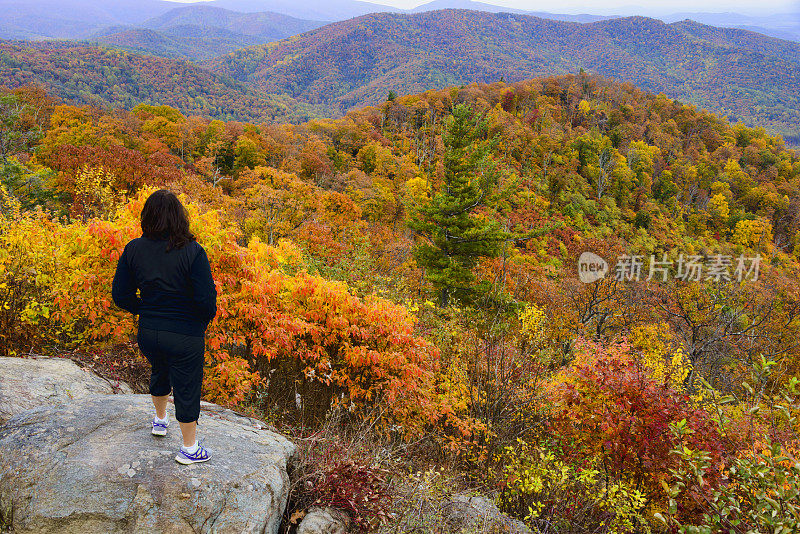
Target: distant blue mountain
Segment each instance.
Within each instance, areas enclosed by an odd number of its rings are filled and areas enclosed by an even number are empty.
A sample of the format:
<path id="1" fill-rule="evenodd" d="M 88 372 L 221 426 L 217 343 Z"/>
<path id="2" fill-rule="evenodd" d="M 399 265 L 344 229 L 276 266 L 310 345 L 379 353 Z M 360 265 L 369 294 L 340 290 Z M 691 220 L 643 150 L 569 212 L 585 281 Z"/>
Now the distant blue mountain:
<path id="1" fill-rule="evenodd" d="M 495 13 L 504 12 L 536 16 L 553 20 L 587 23 L 616 18 L 616 16 L 605 16 L 585 14 L 560 14 L 545 12 L 524 10 L 511 8 L 470 0 L 434 0 L 407 11 L 411 13 L 418 13 L 444 9 L 468 9 L 478 11 L 483 11 Z"/>
<path id="2" fill-rule="evenodd" d="M 177 12 L 203 20 L 207 19 L 196 14 L 216 8 L 239 13 L 257 13 L 270 12 L 308 21 L 340 21 L 375 12 L 402 13 L 417 13 L 451 8 L 530 15 L 553 20 L 588 23 L 609 19 L 617 16 L 589 14 L 561 14 L 514 9 L 474 0 L 434 0 L 410 10 L 405 10 L 361 0 L 307 0 L 300 2 L 293 0 L 217 0 L 187 4 L 164 0 L 0 0 L 0 39 L 81 39 L 96 35 L 113 26 L 124 26 L 142 28 L 145 21 Z M 797 13 L 760 16 L 751 16 L 734 13 L 679 13 L 656 17 L 668 23 L 689 19 L 708 25 L 745 29 L 782 39 L 800 41 L 800 8 Z M 235 27 L 248 19 L 225 15 L 235 23 L 219 26 L 231 32 L 254 36 Z M 637 8 L 627 8 L 617 15 L 622 16 L 638 15 Z M 199 24 L 205 29 L 213 26 Z M 193 22 L 183 26 L 197 26 Z M 147 29 L 159 29 L 149 25 Z"/>
<path id="3" fill-rule="evenodd" d="M 354 0 L 305 0 L 301 2 L 294 0 L 215 0 L 203 4 L 241 12 L 259 12 L 268 11 L 280 13 L 303 19 L 333 21 L 339 21 L 374 12 L 399 12 L 404 11 L 390 6 Z"/>
<path id="4" fill-rule="evenodd" d="M 0 38 L 14 38 L 18 36 L 30 39 L 63 38 L 68 39 L 86 37 L 104 27 L 114 25 L 133 25 L 170 10 L 180 4 L 161 0 L 20 0 L 0 0 Z"/>
<path id="5" fill-rule="evenodd" d="M 208 60 L 240 48 L 272 42 L 323 26 L 325 22 L 304 20 L 273 12 L 243 13 L 205 5 L 194 5 L 174 9 L 141 23 L 141 27 L 127 26 L 110 26 L 87 38 L 90 42 L 150 55 L 198 60 Z"/>
<path id="6" fill-rule="evenodd" d="M 794 13 L 787 13 L 764 16 L 752 16 L 735 13 L 717 13 L 697 12 L 677 13 L 659 18 L 668 23 L 689 19 L 711 26 L 737 28 L 751 31 L 777 38 L 787 40 L 800 41 L 800 3 L 797 4 L 798 11 Z"/>

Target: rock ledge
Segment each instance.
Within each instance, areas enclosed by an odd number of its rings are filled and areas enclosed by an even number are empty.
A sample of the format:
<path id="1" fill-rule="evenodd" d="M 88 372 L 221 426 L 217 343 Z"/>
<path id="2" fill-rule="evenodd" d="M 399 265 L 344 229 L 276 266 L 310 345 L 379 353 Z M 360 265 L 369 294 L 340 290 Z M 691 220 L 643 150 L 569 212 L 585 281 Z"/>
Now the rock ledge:
<path id="1" fill-rule="evenodd" d="M 88 370 L 82 369 L 71 360 L 63 358 L 53 358 L 35 357 L 31 358 L 9 357 L 0 357 L 0 424 L 21 412 L 47 404 L 51 405 L 94 394 L 112 394 L 118 390 L 123 393 L 132 393 L 131 388 L 125 383 L 112 384 Z"/>
<path id="2" fill-rule="evenodd" d="M 61 405 L 40 407 L 16 415 L 0 429 L 0 526 L 11 526 L 16 533 L 156 532 L 277 533 L 288 494 L 289 482 L 286 467 L 295 450 L 292 443 L 276 433 L 262 429 L 252 420 L 213 405 L 204 405 L 199 424 L 200 439 L 213 455 L 211 462 L 190 466 L 181 466 L 173 459 L 180 445 L 180 432 L 170 405 L 171 424 L 167 438 L 157 438 L 150 434 L 152 407 L 149 395 L 94 395 L 76 399 Z"/>

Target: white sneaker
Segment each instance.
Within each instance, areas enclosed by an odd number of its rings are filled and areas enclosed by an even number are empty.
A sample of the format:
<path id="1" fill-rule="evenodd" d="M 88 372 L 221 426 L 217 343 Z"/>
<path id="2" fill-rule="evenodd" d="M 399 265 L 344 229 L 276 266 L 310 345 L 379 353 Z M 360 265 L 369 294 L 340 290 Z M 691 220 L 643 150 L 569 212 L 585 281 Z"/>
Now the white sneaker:
<path id="1" fill-rule="evenodd" d="M 176 462 L 186 465 L 197 463 L 205 462 L 209 460 L 211 456 L 209 451 L 203 447 L 198 445 L 197 449 L 194 453 L 190 453 L 182 446 L 175 458 Z"/>
<path id="2" fill-rule="evenodd" d="M 169 420 L 160 420 L 155 416 L 152 423 L 152 434 L 156 436 L 166 436 L 168 425 L 169 427 Z"/>

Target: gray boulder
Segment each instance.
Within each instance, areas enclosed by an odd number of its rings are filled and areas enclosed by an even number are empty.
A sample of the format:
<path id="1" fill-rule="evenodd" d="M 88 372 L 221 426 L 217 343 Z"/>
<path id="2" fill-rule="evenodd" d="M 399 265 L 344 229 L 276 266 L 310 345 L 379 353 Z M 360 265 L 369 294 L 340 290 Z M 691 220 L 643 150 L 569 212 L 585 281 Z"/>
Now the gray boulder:
<path id="1" fill-rule="evenodd" d="M 297 529 L 297 534 L 345 534 L 348 530 L 350 523 L 350 518 L 345 512 L 332 508 L 312 507 L 304 517 Z"/>
<path id="2" fill-rule="evenodd" d="M 171 423 L 167 437 L 159 438 L 149 434 L 153 410 L 149 395 L 112 395 L 77 398 L 65 404 L 35 408 L 13 417 L 0 430 L 0 527 L 9 526 L 17 533 L 180 533 L 184 532 L 221 533 L 277 533 L 288 496 L 287 463 L 294 454 L 294 445 L 279 434 L 260 428 L 261 424 L 214 405 L 203 405 L 197 434 L 213 455 L 208 463 L 183 466 L 173 460 L 180 445 L 180 432 L 171 404 L 169 408 Z"/>
<path id="3" fill-rule="evenodd" d="M 0 357 L 0 424 L 23 411 L 44 405 L 52 405 L 95 394 L 132 393 L 131 388 L 125 383 L 113 384 L 101 378 L 92 372 L 81 368 L 71 360 L 62 358 L 34 358 Z"/>
<path id="4" fill-rule="evenodd" d="M 502 533 L 517 534 L 530 534 L 531 530 L 521 522 L 502 513 L 492 501 L 481 495 L 473 495 L 466 493 L 461 493 L 453 496 L 445 506 L 444 512 L 450 523 L 469 530 L 484 533 L 498 534 Z"/>

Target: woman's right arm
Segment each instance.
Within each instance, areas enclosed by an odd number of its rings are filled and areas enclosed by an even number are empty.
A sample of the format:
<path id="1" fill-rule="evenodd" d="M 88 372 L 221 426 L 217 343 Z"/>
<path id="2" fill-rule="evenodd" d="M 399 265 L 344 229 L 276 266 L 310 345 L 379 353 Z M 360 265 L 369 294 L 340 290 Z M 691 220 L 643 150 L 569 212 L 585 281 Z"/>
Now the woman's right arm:
<path id="1" fill-rule="evenodd" d="M 126 247 L 118 261 L 116 272 L 112 284 L 112 299 L 117 306 L 135 315 L 138 314 L 138 310 L 141 304 L 141 299 L 136 295 L 137 288 L 135 279 L 129 265 L 127 253 L 129 247 Z"/>

